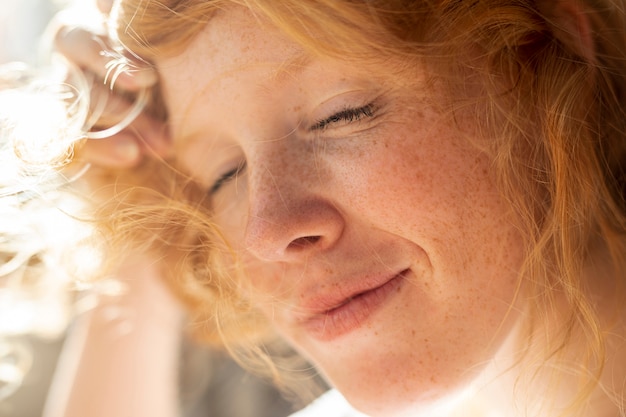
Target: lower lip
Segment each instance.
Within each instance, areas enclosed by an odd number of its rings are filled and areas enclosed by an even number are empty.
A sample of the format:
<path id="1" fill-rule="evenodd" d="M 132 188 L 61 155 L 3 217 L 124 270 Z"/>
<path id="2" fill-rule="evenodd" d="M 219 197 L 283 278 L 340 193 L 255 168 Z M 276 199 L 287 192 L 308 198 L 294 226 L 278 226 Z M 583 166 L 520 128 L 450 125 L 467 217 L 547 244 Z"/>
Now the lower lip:
<path id="1" fill-rule="evenodd" d="M 315 338 L 321 341 L 330 341 L 347 334 L 363 326 L 371 316 L 387 303 L 393 296 L 399 292 L 405 280 L 407 269 L 381 286 L 360 294 L 344 304 L 340 306 L 321 314 L 319 314 L 306 321 L 305 325 L 307 332 Z"/>

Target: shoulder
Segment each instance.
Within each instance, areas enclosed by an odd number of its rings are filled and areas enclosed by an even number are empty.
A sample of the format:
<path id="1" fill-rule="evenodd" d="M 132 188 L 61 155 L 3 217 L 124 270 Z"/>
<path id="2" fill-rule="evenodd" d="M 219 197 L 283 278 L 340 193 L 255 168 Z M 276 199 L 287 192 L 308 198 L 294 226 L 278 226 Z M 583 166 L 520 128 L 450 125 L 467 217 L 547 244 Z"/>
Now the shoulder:
<path id="1" fill-rule="evenodd" d="M 367 417 L 366 415 L 359 412 L 352 408 L 339 392 L 335 390 L 330 390 L 317 399 L 304 409 L 291 415 L 290 417 L 317 417 L 321 416 L 328 417 Z"/>

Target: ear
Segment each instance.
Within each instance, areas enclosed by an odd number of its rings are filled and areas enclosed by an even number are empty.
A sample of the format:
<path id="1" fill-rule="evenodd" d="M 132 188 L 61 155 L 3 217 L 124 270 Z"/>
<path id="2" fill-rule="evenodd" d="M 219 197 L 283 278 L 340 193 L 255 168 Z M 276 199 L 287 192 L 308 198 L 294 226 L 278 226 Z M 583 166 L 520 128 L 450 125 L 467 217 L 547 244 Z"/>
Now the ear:
<path id="1" fill-rule="evenodd" d="M 555 32 L 557 37 L 567 45 L 577 52 L 589 62 L 595 61 L 595 49 L 593 37 L 593 32 L 589 12 L 581 0 L 548 0 L 549 6 L 547 12 L 551 22 L 555 25 Z"/>

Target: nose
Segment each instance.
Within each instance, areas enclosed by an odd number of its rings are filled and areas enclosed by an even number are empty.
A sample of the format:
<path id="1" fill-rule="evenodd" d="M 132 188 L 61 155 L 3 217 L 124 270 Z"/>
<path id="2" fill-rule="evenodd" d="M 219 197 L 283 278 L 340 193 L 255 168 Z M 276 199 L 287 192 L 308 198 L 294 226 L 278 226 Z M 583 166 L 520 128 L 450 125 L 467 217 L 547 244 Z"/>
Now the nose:
<path id="1" fill-rule="evenodd" d="M 267 183 L 252 181 L 251 185 L 248 216 L 245 239 L 246 249 L 260 259 L 268 261 L 296 261 L 307 257 L 314 253 L 320 253 L 333 247 L 342 235 L 344 228 L 344 218 L 340 211 L 332 201 L 296 177 L 292 176 L 282 176 L 282 181 L 279 181 L 277 175 L 267 175 L 271 178 Z"/>

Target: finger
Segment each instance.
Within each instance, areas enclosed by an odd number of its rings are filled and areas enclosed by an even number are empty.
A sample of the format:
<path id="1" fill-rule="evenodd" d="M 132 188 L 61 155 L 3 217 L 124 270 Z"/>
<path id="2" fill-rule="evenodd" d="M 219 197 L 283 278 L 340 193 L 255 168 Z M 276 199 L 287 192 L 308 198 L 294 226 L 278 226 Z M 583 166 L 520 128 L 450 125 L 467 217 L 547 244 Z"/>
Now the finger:
<path id="1" fill-rule="evenodd" d="M 81 160 L 100 166 L 118 168 L 126 168 L 134 166 L 138 164 L 142 158 L 141 148 L 138 143 L 136 138 L 132 133 L 122 132 L 114 136 L 105 140 L 88 140 L 81 149 L 80 154 Z"/>
<path id="2" fill-rule="evenodd" d="M 113 4 L 113 0 L 97 0 L 97 6 L 100 11 L 104 14 L 109 14 L 112 8 Z"/>
<path id="3" fill-rule="evenodd" d="M 114 168 L 126 168 L 135 166 L 146 156 L 161 158 L 171 156 L 172 146 L 165 126 L 146 115 L 142 114 L 126 129 L 119 133 L 106 139 L 97 139 L 87 140 L 80 152 L 80 159 L 95 165 Z"/>
<path id="4" fill-rule="evenodd" d="M 87 122 L 88 127 L 93 131 L 104 130 L 123 122 L 123 120 L 129 117 L 129 113 L 133 112 L 134 103 L 137 99 L 129 92 L 113 90 L 97 79 L 89 85 L 90 99 L 90 118 Z"/>
<path id="5" fill-rule="evenodd" d="M 173 149 L 172 142 L 169 135 L 169 132 L 164 123 L 158 121 L 143 112 L 137 117 L 125 131 L 127 133 L 131 133 L 137 138 L 142 154 L 148 155 L 153 157 L 162 158 L 171 157 Z"/>
<path id="6" fill-rule="evenodd" d="M 106 37 L 95 34 L 85 28 L 64 26 L 56 32 L 54 39 L 55 48 L 71 62 L 102 79 L 115 82 L 116 86 L 125 90 L 134 91 L 154 85 L 157 81 L 156 71 L 145 65 L 138 64 L 127 57 L 123 57 L 109 46 Z M 121 71 L 111 71 L 111 65 L 117 61 L 122 64 Z"/>
<path id="7" fill-rule="evenodd" d="M 113 92 L 105 86 L 97 84 L 91 87 L 92 95 L 92 110 L 99 107 L 100 109 L 93 117 L 98 117 L 98 121 L 92 121 L 93 127 L 90 131 L 97 132 L 106 130 L 120 123 L 126 122 L 128 116 L 135 108 L 135 104 L 133 101 Z M 141 112 L 131 120 L 128 126 L 123 126 L 127 134 L 131 134 L 138 140 L 142 153 L 146 153 L 157 157 L 166 157 L 170 155 L 171 150 L 171 142 L 165 125 L 160 121 L 145 113 Z M 107 135 L 106 131 L 101 134 Z"/>

